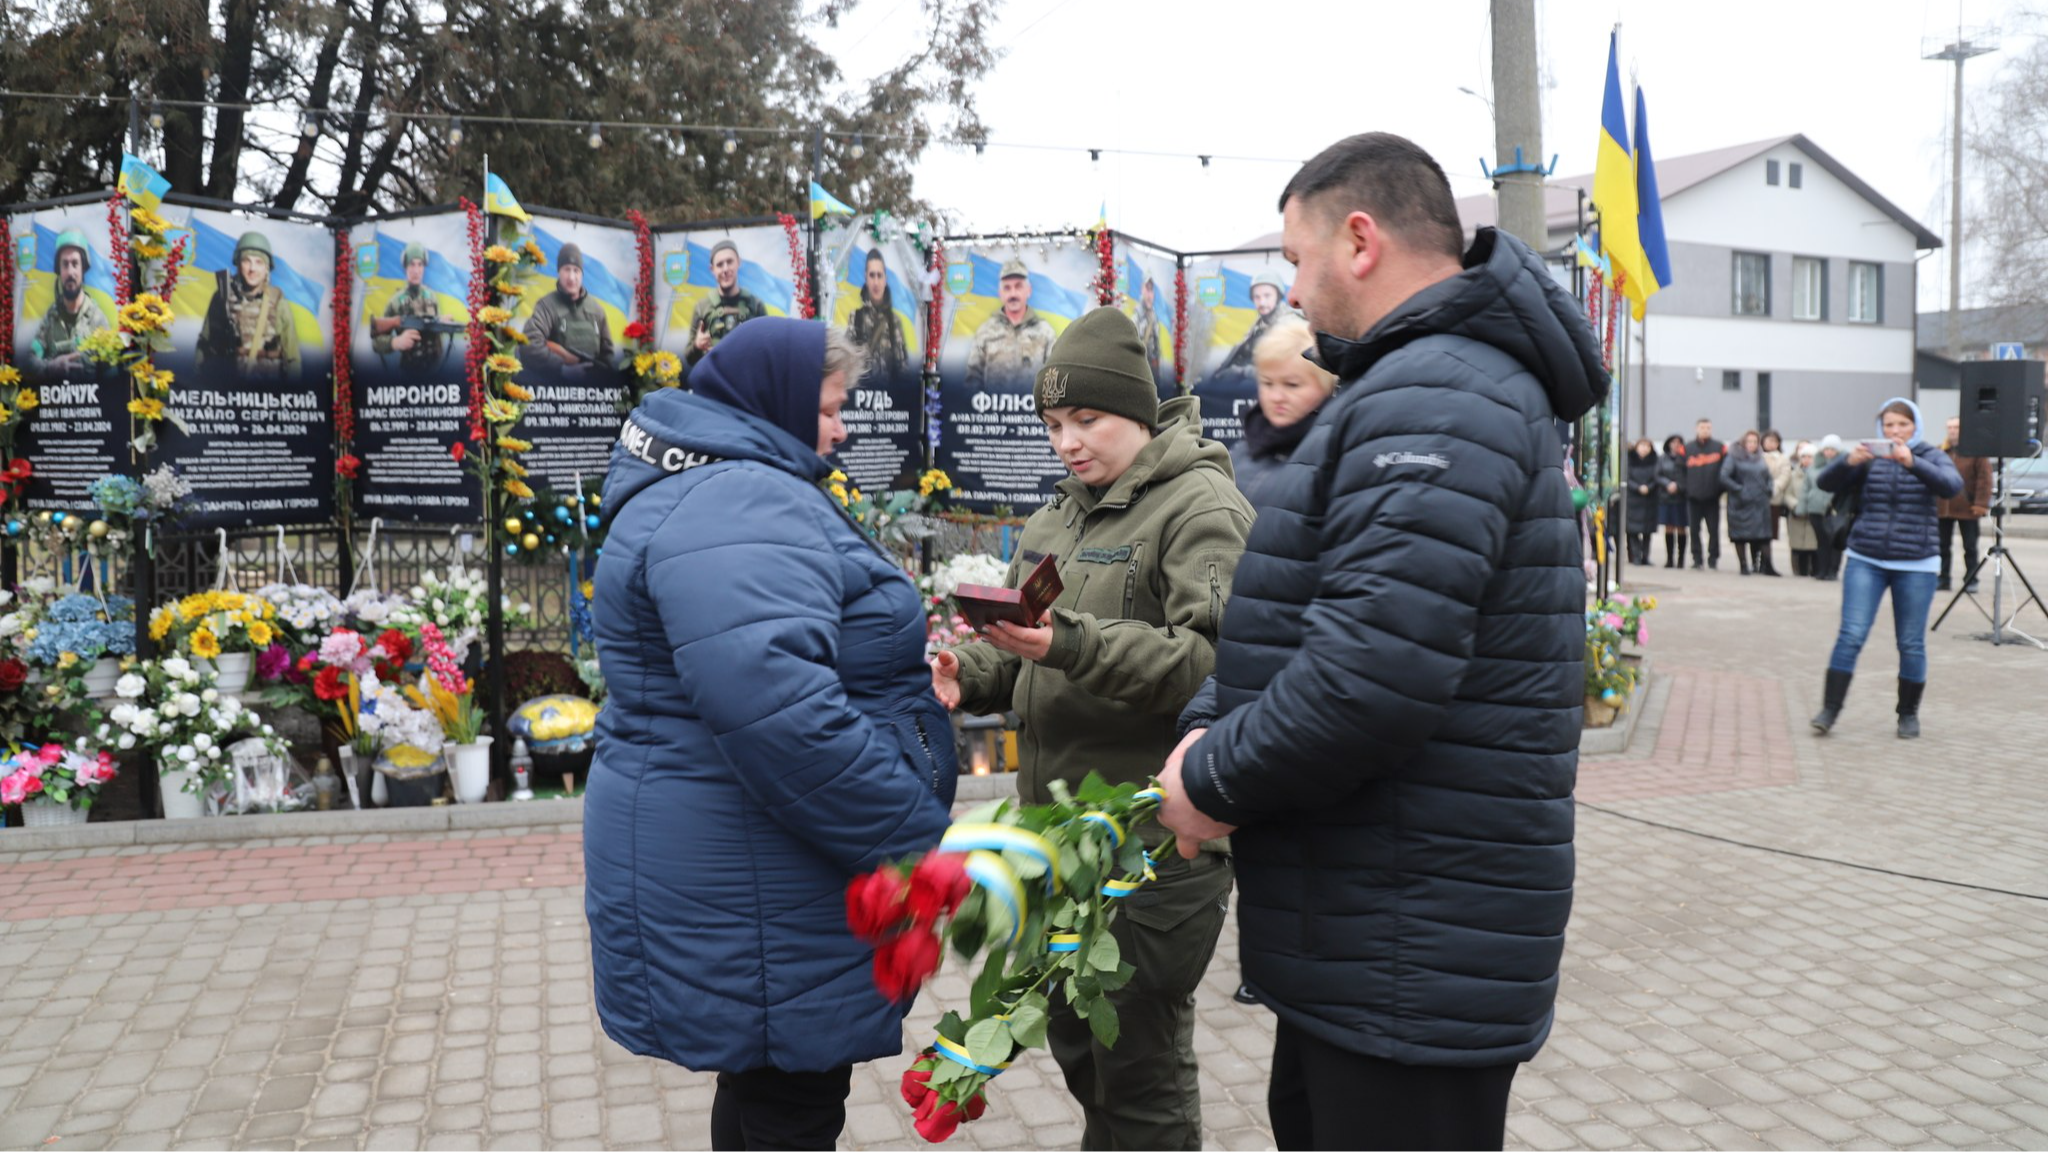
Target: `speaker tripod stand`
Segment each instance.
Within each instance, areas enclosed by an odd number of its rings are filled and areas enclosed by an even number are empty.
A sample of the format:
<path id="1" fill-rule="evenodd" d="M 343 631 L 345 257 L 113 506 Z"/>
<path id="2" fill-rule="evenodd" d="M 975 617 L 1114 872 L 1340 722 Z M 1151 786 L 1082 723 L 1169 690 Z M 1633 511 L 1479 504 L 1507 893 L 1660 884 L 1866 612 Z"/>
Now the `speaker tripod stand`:
<path id="1" fill-rule="evenodd" d="M 1979 638 L 1989 639 L 1994 646 L 2021 641 L 2048 651 L 2047 643 L 2014 627 L 2012 621 L 2031 603 L 2048 615 L 2048 602 L 2043 601 L 2004 544 L 2003 523 L 2010 504 L 2010 487 L 2006 471 L 2006 459 L 2000 456 L 1998 463 L 2000 501 L 1993 509 L 1993 543 L 1963 577 L 1960 588 L 1929 629 L 1936 632 L 1959 601 L 1968 596 L 1981 613 L 1985 610 L 1974 594 L 1968 591 L 1982 569 L 1989 563 L 1992 573 L 1992 607 L 1986 615 L 1991 624 L 1991 631 Z M 2003 611 L 2005 574 L 2008 567 L 2026 594 L 2007 616 Z"/>

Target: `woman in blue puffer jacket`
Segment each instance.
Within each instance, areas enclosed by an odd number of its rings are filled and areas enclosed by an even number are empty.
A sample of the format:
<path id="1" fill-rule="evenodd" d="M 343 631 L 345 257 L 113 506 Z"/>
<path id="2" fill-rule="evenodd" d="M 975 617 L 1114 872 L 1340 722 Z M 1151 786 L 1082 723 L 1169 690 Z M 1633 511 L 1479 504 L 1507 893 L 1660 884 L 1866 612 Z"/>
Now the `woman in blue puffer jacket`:
<path id="1" fill-rule="evenodd" d="M 627 1049 L 719 1075 L 712 1116 L 713 1147 L 832 1148 L 842 1126 L 852 1064 L 900 1052 L 902 1010 L 878 993 L 870 971 L 872 948 L 849 933 L 843 894 L 850 879 L 886 860 L 933 847 L 945 829 L 956 776 L 948 716 L 932 692 L 921 601 L 911 581 L 866 537 L 822 485 L 833 469 L 821 456 L 846 436 L 838 412 L 862 359 L 852 342 L 814 322 L 760 317 L 738 327 L 691 370 L 692 392 L 658 390 L 626 420 L 602 493 L 611 528 L 597 579 L 597 649 L 611 696 L 600 717 L 585 812 L 586 903 L 599 1014 L 606 1033 Z"/>
<path id="2" fill-rule="evenodd" d="M 1841 624 L 1826 676 L 1823 709 L 1810 721 L 1818 734 L 1827 734 L 1839 718 L 1860 652 L 1886 589 L 1890 590 L 1900 665 L 1898 676 L 1897 735 L 1913 739 L 1921 733 L 1917 715 L 1926 680 L 1925 630 L 1940 566 L 1936 498 L 1954 496 L 1963 486 L 1959 472 L 1946 454 L 1919 436 L 1920 411 L 1912 401 L 1897 397 L 1885 404 L 1878 415 L 1878 432 L 1888 449 L 1879 456 L 1863 442 L 1816 477 L 1818 487 L 1832 493 L 1860 492 L 1860 510 L 1847 542 Z"/>

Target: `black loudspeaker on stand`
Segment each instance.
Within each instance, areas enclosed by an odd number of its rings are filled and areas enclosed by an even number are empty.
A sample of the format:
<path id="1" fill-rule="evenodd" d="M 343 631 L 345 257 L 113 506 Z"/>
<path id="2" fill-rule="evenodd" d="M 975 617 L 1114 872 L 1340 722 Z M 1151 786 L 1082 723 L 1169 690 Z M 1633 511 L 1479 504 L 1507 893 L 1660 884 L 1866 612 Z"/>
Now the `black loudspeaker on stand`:
<path id="1" fill-rule="evenodd" d="M 2010 483 L 2005 469 L 2009 458 L 2033 458 L 2041 453 L 2044 409 L 2048 409 L 2048 388 L 2044 388 L 2044 362 L 2037 360 L 1967 362 L 1961 365 L 1960 433 L 1956 449 L 1959 455 L 1994 458 L 1998 491 L 1992 512 L 1994 537 L 1991 547 L 1964 576 L 1959 589 L 1929 630 L 1937 630 L 1959 601 L 1968 595 L 1981 613 L 1985 610 L 1969 590 L 1987 564 L 1992 569 L 1992 606 L 1987 615 L 1992 627 L 1986 638 L 1996 645 L 2020 640 L 2048 650 L 2048 644 L 2013 627 L 2011 622 L 2031 603 L 2048 615 L 2048 608 L 2003 543 L 2003 523 L 2010 504 Z M 2025 594 L 2008 614 L 2004 610 L 2006 572 L 2008 567 Z"/>

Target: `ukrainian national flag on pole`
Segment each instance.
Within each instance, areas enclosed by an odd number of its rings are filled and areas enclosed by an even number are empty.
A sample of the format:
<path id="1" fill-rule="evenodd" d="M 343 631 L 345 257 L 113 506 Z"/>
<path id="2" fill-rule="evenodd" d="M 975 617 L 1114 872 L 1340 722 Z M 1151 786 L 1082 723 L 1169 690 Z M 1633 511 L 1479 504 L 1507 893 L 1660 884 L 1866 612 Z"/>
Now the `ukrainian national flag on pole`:
<path id="1" fill-rule="evenodd" d="M 809 186 L 811 220 L 816 221 L 829 214 L 853 214 L 854 210 L 827 191 L 817 181 L 812 181 Z"/>
<path id="2" fill-rule="evenodd" d="M 1649 139 L 1646 104 L 1642 89 L 1638 87 L 1635 94 L 1634 155 L 1638 209 L 1637 224 L 1638 240 L 1644 256 L 1643 277 L 1633 285 L 1641 292 L 1629 291 L 1633 319 L 1642 320 L 1648 298 L 1673 282 L 1661 211 L 1661 202 Z"/>
<path id="3" fill-rule="evenodd" d="M 124 152 L 117 187 L 137 206 L 152 212 L 160 209 L 163 194 L 170 190 L 170 182 L 139 157 Z"/>
<path id="4" fill-rule="evenodd" d="M 1599 231 L 1601 251 L 1608 257 L 1620 289 L 1639 305 L 1647 296 L 1637 296 L 1641 282 L 1649 278 L 1638 230 L 1637 172 L 1628 144 L 1629 134 L 1618 71 L 1618 34 L 1610 33 L 1610 48 L 1592 197 L 1599 211 Z"/>
<path id="5" fill-rule="evenodd" d="M 524 222 L 531 222 L 531 214 L 524 210 L 500 176 L 486 172 L 484 196 L 484 209 L 487 214 L 509 216 Z"/>

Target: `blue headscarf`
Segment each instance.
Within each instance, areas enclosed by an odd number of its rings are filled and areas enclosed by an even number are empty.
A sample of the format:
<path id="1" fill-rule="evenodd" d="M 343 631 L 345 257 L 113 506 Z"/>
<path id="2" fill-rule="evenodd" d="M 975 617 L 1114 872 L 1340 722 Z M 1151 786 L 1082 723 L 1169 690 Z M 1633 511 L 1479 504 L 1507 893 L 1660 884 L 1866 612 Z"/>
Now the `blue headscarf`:
<path id="1" fill-rule="evenodd" d="M 780 317 L 758 317 L 736 326 L 689 371 L 688 384 L 692 392 L 762 419 L 814 451 L 817 443 L 819 410 L 822 390 L 826 327 L 821 323 Z"/>
<path id="2" fill-rule="evenodd" d="M 1917 403 L 1906 397 L 1894 397 L 1882 403 L 1875 419 L 1877 439 L 1884 439 L 1883 420 L 1884 409 L 1894 404 L 1902 404 L 1911 410 L 1914 424 L 1914 432 L 1907 442 L 1909 447 L 1918 446 L 1925 443 L 1922 434 L 1923 428 L 1921 412 Z"/>

